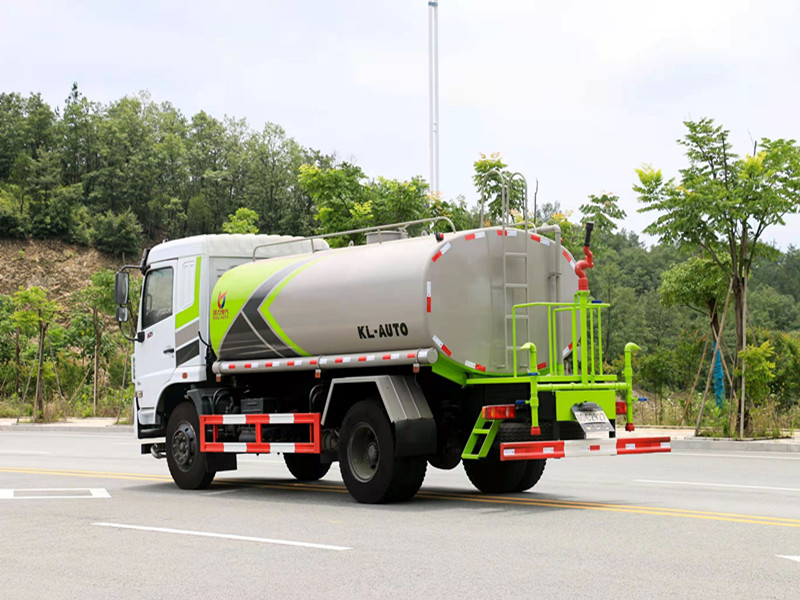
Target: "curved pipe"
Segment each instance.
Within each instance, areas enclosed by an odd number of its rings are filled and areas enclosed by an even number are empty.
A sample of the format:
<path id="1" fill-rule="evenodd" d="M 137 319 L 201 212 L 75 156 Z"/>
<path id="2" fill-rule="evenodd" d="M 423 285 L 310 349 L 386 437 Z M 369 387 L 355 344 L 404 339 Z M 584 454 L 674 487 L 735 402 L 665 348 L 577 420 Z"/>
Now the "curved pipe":
<path id="1" fill-rule="evenodd" d="M 574 269 L 576 274 L 579 278 L 579 283 L 578 287 L 579 291 L 588 291 L 588 279 L 585 273 L 585 270 L 593 267 L 593 254 L 587 244 L 583 247 L 585 258 L 577 262 Z"/>

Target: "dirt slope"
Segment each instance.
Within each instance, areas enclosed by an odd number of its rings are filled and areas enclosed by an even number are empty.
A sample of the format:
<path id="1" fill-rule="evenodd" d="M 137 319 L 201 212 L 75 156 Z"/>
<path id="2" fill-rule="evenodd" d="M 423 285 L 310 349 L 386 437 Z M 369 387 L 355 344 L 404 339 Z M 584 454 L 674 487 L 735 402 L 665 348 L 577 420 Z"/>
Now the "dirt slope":
<path id="1" fill-rule="evenodd" d="M 54 300 L 64 299 L 71 293 L 86 286 L 92 274 L 101 268 L 118 269 L 122 264 L 120 260 L 103 254 L 94 249 L 71 245 L 55 240 L 16 240 L 0 239 L 0 293 L 5 294 L 13 293 L 21 287 L 41 286 L 50 290 L 50 298 Z"/>

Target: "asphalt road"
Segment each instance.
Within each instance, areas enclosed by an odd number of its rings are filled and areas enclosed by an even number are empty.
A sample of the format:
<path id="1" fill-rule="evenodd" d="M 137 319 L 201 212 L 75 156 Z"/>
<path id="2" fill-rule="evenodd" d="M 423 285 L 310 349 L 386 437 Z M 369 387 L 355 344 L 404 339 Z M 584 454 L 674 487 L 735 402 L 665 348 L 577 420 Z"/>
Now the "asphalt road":
<path id="1" fill-rule="evenodd" d="M 550 461 L 541 482 L 527 494 L 485 496 L 474 491 L 461 468 L 451 471 L 429 470 L 423 489 L 413 501 L 400 505 L 368 506 L 355 504 L 342 486 L 337 464 L 318 485 L 294 484 L 279 456 L 240 457 L 240 470 L 219 476 L 209 491 L 186 492 L 173 485 L 164 462 L 139 454 L 138 442 L 122 432 L 0 432 L 0 598 L 413 598 L 800 598 L 800 454 L 757 452 L 728 453 L 675 451 L 671 454 Z"/>

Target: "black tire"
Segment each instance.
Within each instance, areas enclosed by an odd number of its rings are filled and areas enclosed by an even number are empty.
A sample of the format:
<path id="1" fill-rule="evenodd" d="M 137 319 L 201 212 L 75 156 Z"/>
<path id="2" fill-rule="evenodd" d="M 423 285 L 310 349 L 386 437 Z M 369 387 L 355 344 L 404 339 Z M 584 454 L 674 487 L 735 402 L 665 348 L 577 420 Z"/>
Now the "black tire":
<path id="1" fill-rule="evenodd" d="M 427 461 L 425 457 L 395 457 L 394 437 L 389 420 L 376 401 L 360 401 L 350 408 L 345 416 L 341 426 L 339 450 L 341 475 L 349 492 L 358 503 L 387 503 L 407 500 L 414 496 L 421 486 L 426 473 Z"/>
<path id="2" fill-rule="evenodd" d="M 523 476 L 514 491 L 521 492 L 526 491 L 535 486 L 540 479 L 544 471 L 546 463 L 546 459 L 536 459 L 532 460 L 524 461 L 526 467 Z"/>
<path id="3" fill-rule="evenodd" d="M 526 464 L 522 461 L 501 461 L 497 458 L 486 457 L 488 458 L 474 460 L 470 459 L 463 461 L 465 471 L 472 484 L 479 490 L 485 493 L 506 493 L 519 491 L 518 487 L 526 472 Z"/>
<path id="4" fill-rule="evenodd" d="M 210 485 L 216 473 L 208 470 L 207 454 L 200 452 L 199 427 L 199 420 L 194 405 L 190 402 L 183 402 L 174 409 L 169 418 L 166 433 L 166 449 L 167 461 L 170 473 L 176 484 L 183 489 L 204 489 Z"/>
<path id="5" fill-rule="evenodd" d="M 287 467 L 291 474 L 299 481 L 315 481 L 320 479 L 327 474 L 331 466 L 331 462 L 322 462 L 320 455 L 314 454 L 301 454 L 285 453 L 284 458 Z"/>

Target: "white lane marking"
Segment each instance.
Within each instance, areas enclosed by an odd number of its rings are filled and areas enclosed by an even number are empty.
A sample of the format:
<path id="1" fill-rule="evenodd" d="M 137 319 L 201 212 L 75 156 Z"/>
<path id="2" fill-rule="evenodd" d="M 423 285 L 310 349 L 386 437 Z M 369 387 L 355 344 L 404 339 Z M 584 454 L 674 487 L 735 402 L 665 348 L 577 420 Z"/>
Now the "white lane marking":
<path id="1" fill-rule="evenodd" d="M 80 499 L 103 498 L 112 498 L 105 488 L 28 488 L 26 489 L 0 489 L 0 500 L 30 500 L 53 499 Z M 27 495 L 31 492 L 76 492 L 72 494 L 47 494 Z M 23 495 L 16 495 L 16 492 L 21 492 Z M 81 492 L 81 494 L 76 493 Z"/>
<path id="2" fill-rule="evenodd" d="M 30 455 L 48 455 L 52 452 L 42 451 L 16 450 L 0 450 L 0 454 L 5 455 L 15 455 L 19 454 Z"/>
<path id="3" fill-rule="evenodd" d="M 114 523 L 97 522 L 92 525 L 113 528 L 176 534 L 194 536 L 215 538 L 271 544 L 293 546 L 328 550 L 341 551 L 350 550 L 353 548 L 338 546 L 288 540 L 284 540 L 227 534 L 167 528 L 140 526 Z"/>
<path id="4" fill-rule="evenodd" d="M 663 480 L 636 479 L 635 482 L 642 483 L 658 484 L 681 485 L 687 485 L 730 488 L 753 489 L 759 490 L 780 491 L 800 492 L 800 488 L 777 487 L 733 484 L 714 483 L 702 482 L 669 481 Z"/>
<path id="5" fill-rule="evenodd" d="M 779 555 L 775 555 L 778 557 L 788 559 L 793 561 L 800 562 L 800 556 L 795 556 Z"/>
<path id="6" fill-rule="evenodd" d="M 800 456 L 781 456 L 786 453 L 772 451 L 743 451 L 739 454 L 733 454 L 719 453 L 716 451 L 711 451 L 704 453 L 700 453 L 686 452 L 680 449 L 675 449 L 673 446 L 670 456 L 677 457 L 687 456 L 709 458 L 725 458 L 748 459 L 777 460 L 789 460 L 800 461 Z"/>

